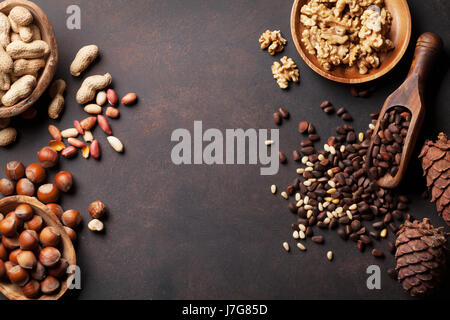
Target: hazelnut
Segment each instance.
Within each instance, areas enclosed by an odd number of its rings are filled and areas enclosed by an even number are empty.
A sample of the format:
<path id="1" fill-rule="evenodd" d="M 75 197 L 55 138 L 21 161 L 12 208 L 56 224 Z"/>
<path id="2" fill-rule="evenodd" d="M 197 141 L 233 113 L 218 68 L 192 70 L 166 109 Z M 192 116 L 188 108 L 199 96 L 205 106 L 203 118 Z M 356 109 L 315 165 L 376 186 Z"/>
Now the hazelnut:
<path id="1" fill-rule="evenodd" d="M 55 247 L 59 245 L 61 239 L 61 235 L 59 231 L 56 228 L 52 227 L 45 227 L 41 232 L 39 237 L 40 239 L 41 244 L 45 247 Z"/>
<path id="2" fill-rule="evenodd" d="M 75 231 L 71 228 L 64 226 L 64 229 L 67 234 L 69 237 L 72 243 L 75 243 L 77 239 L 77 235 Z"/>
<path id="3" fill-rule="evenodd" d="M 23 220 L 18 217 L 17 216 L 14 211 L 10 212 L 4 217 L 7 218 L 12 218 L 16 221 L 17 227 L 18 230 L 22 228 L 24 224 Z"/>
<path id="4" fill-rule="evenodd" d="M 30 273 L 32 278 L 36 280 L 40 281 L 44 279 L 46 275 L 46 269 L 38 260 L 36 266 Z"/>
<path id="5" fill-rule="evenodd" d="M 27 283 L 29 279 L 29 275 L 27 271 L 25 269 L 18 265 L 17 265 L 7 270 L 7 274 L 11 282 L 11 283 L 15 284 L 19 286 L 23 286 Z"/>
<path id="6" fill-rule="evenodd" d="M 0 261 L 0 279 L 3 279 L 5 277 L 6 273 L 6 268 L 3 261 L 1 259 Z"/>
<path id="7" fill-rule="evenodd" d="M 19 240 L 19 236 L 11 237 L 2 236 L 2 240 L 1 240 L 4 247 L 8 250 L 14 250 L 20 247 Z"/>
<path id="8" fill-rule="evenodd" d="M 3 178 L 1 179 L 0 180 L 0 193 L 1 193 L 5 196 L 9 196 L 14 194 L 15 188 L 14 182 L 8 179 L 4 178 Z"/>
<path id="9" fill-rule="evenodd" d="M 99 219 L 103 217 L 105 215 L 106 211 L 106 207 L 104 203 L 98 200 L 93 202 L 89 205 L 88 211 L 91 216 L 91 217 L 95 219 Z"/>
<path id="10" fill-rule="evenodd" d="M 38 184 L 43 183 L 46 178 L 46 173 L 45 169 L 41 165 L 37 163 L 34 163 L 29 165 L 26 169 L 25 173 L 27 178 L 32 182 Z"/>
<path id="11" fill-rule="evenodd" d="M 67 260 L 62 258 L 58 264 L 54 267 L 48 269 L 48 273 L 49 275 L 60 279 L 64 277 L 67 273 L 67 269 L 69 266 L 69 264 Z"/>
<path id="12" fill-rule="evenodd" d="M 61 219 L 64 225 L 68 227 L 73 228 L 77 227 L 80 223 L 82 219 L 81 213 L 76 210 L 68 210 L 64 212 Z"/>
<path id="13" fill-rule="evenodd" d="M 47 208 L 49 208 L 52 213 L 56 216 L 58 220 L 60 220 L 64 211 L 63 210 L 61 206 L 57 204 L 53 203 L 49 203 L 48 205 L 47 203 Z"/>
<path id="14" fill-rule="evenodd" d="M 61 257 L 61 254 L 58 249 L 57 249 L 53 247 L 47 247 L 43 249 L 42 249 L 39 255 L 39 261 L 46 267 L 52 267 L 56 265 L 59 261 Z"/>
<path id="15" fill-rule="evenodd" d="M 32 219 L 26 222 L 25 223 L 25 229 L 32 230 L 38 232 L 40 232 L 42 228 L 43 224 L 43 220 L 41 216 L 35 215 L 34 215 Z"/>
<path id="16" fill-rule="evenodd" d="M 20 266 L 25 269 L 32 269 L 36 266 L 37 262 L 37 260 L 33 252 L 31 251 L 21 251 L 17 256 L 17 261 Z"/>
<path id="17" fill-rule="evenodd" d="M 34 212 L 31 206 L 27 204 L 21 204 L 17 206 L 15 210 L 15 214 L 18 218 L 24 220 L 22 221 L 27 221 L 31 219 L 33 217 L 34 213 Z"/>
<path id="18" fill-rule="evenodd" d="M 15 266 L 18 265 L 10 261 L 7 261 L 5 262 L 4 263 L 6 271 L 7 272 Z"/>
<path id="19" fill-rule="evenodd" d="M 23 251 L 20 249 L 16 249 L 12 251 L 11 251 L 9 255 L 9 261 L 14 262 L 12 263 L 18 264 L 18 261 L 17 256 Z"/>
<path id="20" fill-rule="evenodd" d="M 67 171 L 61 171 L 63 172 L 59 172 L 55 177 L 55 184 L 58 189 L 63 192 L 68 192 L 71 188 L 73 184 L 73 177 L 71 173 Z"/>
<path id="21" fill-rule="evenodd" d="M 104 227 L 104 225 L 101 221 L 97 219 L 92 219 L 88 224 L 88 228 L 92 231 L 96 232 L 100 232 L 103 231 Z"/>
<path id="22" fill-rule="evenodd" d="M 38 158 L 44 168 L 51 168 L 57 165 L 59 158 L 59 156 L 57 152 L 53 149 L 49 147 L 43 147 L 38 153 Z"/>
<path id="23" fill-rule="evenodd" d="M 16 220 L 12 217 L 6 217 L 6 218 L 0 221 L 0 231 L 2 235 L 8 237 L 12 237 L 16 235 L 18 227 L 17 224 Z"/>
<path id="24" fill-rule="evenodd" d="M 34 185 L 30 180 L 26 178 L 23 178 L 19 180 L 16 185 L 16 193 L 19 195 L 32 196 L 30 197 L 34 196 L 35 193 L 35 189 Z"/>
<path id="25" fill-rule="evenodd" d="M 20 234 L 19 239 L 20 248 L 23 250 L 32 250 L 36 249 L 39 245 L 39 238 L 37 232 L 33 230 L 25 230 Z"/>
<path id="26" fill-rule="evenodd" d="M 28 298 L 32 299 L 33 298 L 37 298 L 40 294 L 40 284 L 39 282 L 35 280 L 32 280 L 26 284 L 22 289 L 23 294 Z"/>
<path id="27" fill-rule="evenodd" d="M 5 248 L 3 244 L 0 244 L 0 260 L 7 261 L 9 257 L 7 249 Z"/>
<path id="28" fill-rule="evenodd" d="M 39 200 L 45 204 L 55 202 L 57 202 L 59 198 L 59 192 L 55 185 L 51 184 L 45 184 L 40 186 L 37 192 L 37 196 Z"/>
<path id="29" fill-rule="evenodd" d="M 56 292 L 59 288 L 60 286 L 60 282 L 56 278 L 51 276 L 47 276 L 41 283 L 41 289 L 42 293 L 47 294 L 52 294 Z"/>
<path id="30" fill-rule="evenodd" d="M 11 179 L 16 181 L 24 177 L 25 171 L 24 165 L 20 162 L 16 161 L 11 161 L 6 164 L 6 166 L 5 171 L 7 176 Z"/>

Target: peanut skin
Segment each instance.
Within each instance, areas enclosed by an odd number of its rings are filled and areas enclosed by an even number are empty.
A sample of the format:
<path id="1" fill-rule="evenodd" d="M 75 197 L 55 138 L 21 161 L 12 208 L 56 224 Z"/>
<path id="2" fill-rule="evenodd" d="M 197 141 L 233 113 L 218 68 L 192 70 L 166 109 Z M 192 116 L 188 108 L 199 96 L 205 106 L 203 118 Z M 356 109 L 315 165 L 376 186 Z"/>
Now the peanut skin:
<path id="1" fill-rule="evenodd" d="M 86 70 L 91 63 L 98 57 L 99 51 L 98 47 L 95 45 L 89 45 L 83 47 L 79 50 L 70 67 L 70 71 L 73 76 L 80 76 L 82 72 Z"/>
<path id="2" fill-rule="evenodd" d="M 82 84 L 76 95 L 76 99 L 79 104 L 85 104 L 91 101 L 95 98 L 96 92 L 97 90 L 101 90 L 107 87 L 111 84 L 112 79 L 111 74 L 107 73 L 104 75 L 97 75 L 91 76 L 85 79 Z"/>
<path id="3" fill-rule="evenodd" d="M 47 55 L 50 51 L 49 47 L 47 43 L 41 40 L 36 40 L 29 43 L 26 43 L 22 41 L 13 41 L 7 46 L 6 51 L 14 60 L 21 59 L 30 59 L 41 58 Z"/>
<path id="4" fill-rule="evenodd" d="M 8 107 L 13 105 L 20 100 L 29 96 L 32 92 L 36 86 L 37 81 L 35 77 L 30 75 L 25 75 L 12 84 L 10 88 L 2 98 L 3 105 Z"/>
<path id="5" fill-rule="evenodd" d="M 48 114 L 51 119 L 57 119 L 61 113 L 64 107 L 65 100 L 63 94 L 66 88 L 66 84 L 64 80 L 60 79 L 59 79 L 55 81 L 54 81 L 49 90 L 49 93 L 52 98 L 52 100 L 49 106 L 48 110 Z"/>
<path id="6" fill-rule="evenodd" d="M 29 60 L 23 59 L 19 59 L 15 61 L 14 61 L 12 74 L 15 76 L 19 77 L 25 75 L 37 75 L 38 71 L 45 66 L 45 62 L 46 63 L 44 59 L 33 59 Z"/>
<path id="7" fill-rule="evenodd" d="M 4 14 L 0 12 L 0 44 L 4 49 L 10 42 L 10 31 L 11 27 L 10 24 L 8 17 Z"/>

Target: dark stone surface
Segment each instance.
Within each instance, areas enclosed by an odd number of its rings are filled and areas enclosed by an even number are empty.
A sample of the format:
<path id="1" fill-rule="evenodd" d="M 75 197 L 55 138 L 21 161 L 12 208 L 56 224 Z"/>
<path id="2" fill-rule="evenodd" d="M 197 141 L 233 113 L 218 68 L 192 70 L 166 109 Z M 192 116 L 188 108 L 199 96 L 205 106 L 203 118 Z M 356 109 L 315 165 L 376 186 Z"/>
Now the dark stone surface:
<path id="1" fill-rule="evenodd" d="M 60 48 L 60 63 L 57 75 L 68 81 L 65 114 L 56 124 L 61 128 L 71 127 L 73 119 L 82 119 L 86 115 L 73 99 L 82 79 L 72 79 L 67 68 L 81 45 L 97 43 L 101 51 L 101 59 L 90 68 L 89 74 L 110 72 L 119 95 L 132 91 L 139 93 L 139 103 L 132 107 L 120 106 L 121 118 L 111 122 L 114 134 L 124 141 L 126 153 L 118 156 L 107 144 L 104 134 L 97 128 L 95 135 L 100 141 L 103 153 L 102 161 L 86 160 L 81 157 L 62 161 L 61 169 L 72 171 L 76 179 L 76 191 L 63 197 L 62 204 L 66 209 L 75 208 L 83 212 L 85 225 L 80 234 L 78 256 L 82 272 L 82 292 L 67 295 L 84 299 L 229 299 L 233 298 L 270 299 L 364 298 L 369 299 L 404 299 L 409 298 L 385 271 L 395 263 L 392 255 L 378 261 L 367 252 L 361 255 L 353 243 L 342 241 L 335 232 L 315 231 L 326 236 L 325 245 L 317 245 L 308 240 L 306 254 L 297 250 L 291 237 L 290 225 L 296 218 L 287 210 L 285 201 L 270 194 L 270 184 L 285 185 L 294 179 L 296 166 L 291 162 L 274 177 L 260 176 L 258 166 L 174 166 L 170 159 L 172 131 L 177 128 L 192 129 L 194 120 L 202 120 L 204 128 L 273 128 L 272 113 L 282 105 L 289 109 L 292 118 L 280 128 L 281 148 L 288 155 L 301 139 L 296 129 L 299 120 L 314 122 L 321 137 L 329 137 L 341 120 L 322 112 L 318 106 L 325 99 L 346 107 L 355 119 L 353 124 L 359 132 L 369 124 L 369 113 L 379 110 L 387 96 L 400 84 L 407 74 L 415 41 L 420 33 L 431 30 L 444 38 L 446 53 L 430 83 L 427 101 L 427 120 L 421 139 L 434 138 L 439 131 L 450 132 L 448 109 L 450 76 L 448 72 L 450 41 L 448 0 L 409 1 L 413 22 L 413 34 L 409 50 L 399 66 L 377 83 L 377 90 L 369 99 L 352 98 L 348 86 L 331 82 L 312 72 L 300 58 L 291 39 L 289 21 L 292 1 L 213 1 L 209 0 L 181 1 L 80 1 L 82 12 L 82 31 L 71 31 L 66 28 L 66 9 L 73 1 L 38 1 L 53 23 Z M 298 63 L 302 81 L 287 91 L 280 90 L 272 78 L 270 67 L 274 58 L 259 49 L 258 38 L 267 28 L 280 29 L 289 42 L 284 52 L 274 57 L 290 56 Z M 39 118 L 29 122 L 15 119 L 15 125 L 20 128 L 20 138 L 17 144 L 0 152 L 0 163 L 15 159 L 28 163 L 36 161 L 36 152 L 48 142 L 46 108 L 48 98 L 43 98 L 37 106 L 41 112 Z M 435 213 L 434 205 L 419 198 L 424 186 L 418 161 L 413 159 L 403 191 L 412 196 L 411 213 L 416 217 L 428 216 L 437 225 L 445 224 Z M 87 228 L 87 205 L 95 199 L 102 199 L 110 208 L 105 235 L 92 234 Z M 366 286 L 366 268 L 373 264 L 380 265 L 382 272 L 382 290 L 369 291 Z M 281 247 L 283 241 L 289 241 L 294 250 L 288 254 Z M 330 263 L 325 256 L 328 250 L 335 251 L 335 260 Z M 449 281 L 440 296 L 449 296 Z M 385 241 L 375 246 L 388 252 Z"/>

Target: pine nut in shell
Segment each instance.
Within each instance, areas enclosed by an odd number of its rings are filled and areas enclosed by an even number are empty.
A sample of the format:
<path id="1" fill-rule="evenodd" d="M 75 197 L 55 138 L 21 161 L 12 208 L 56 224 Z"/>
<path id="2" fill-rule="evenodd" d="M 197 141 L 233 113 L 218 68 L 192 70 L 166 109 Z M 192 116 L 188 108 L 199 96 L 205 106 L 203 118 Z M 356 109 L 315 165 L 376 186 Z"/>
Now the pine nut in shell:
<path id="1" fill-rule="evenodd" d="M 122 143 L 117 137 L 113 136 L 108 136 L 107 139 L 109 143 L 114 150 L 119 153 L 121 153 L 124 151 L 124 147 Z"/>

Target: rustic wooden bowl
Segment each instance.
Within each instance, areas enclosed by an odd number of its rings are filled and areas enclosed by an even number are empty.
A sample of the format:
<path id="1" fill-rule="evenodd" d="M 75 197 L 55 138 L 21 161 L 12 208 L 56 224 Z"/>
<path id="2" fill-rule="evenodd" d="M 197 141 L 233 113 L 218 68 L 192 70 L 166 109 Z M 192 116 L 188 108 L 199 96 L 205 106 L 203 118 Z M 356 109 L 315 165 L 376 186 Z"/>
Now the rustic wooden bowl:
<path id="1" fill-rule="evenodd" d="M 12 211 L 20 204 L 25 203 L 31 206 L 34 210 L 36 214 L 42 217 L 46 225 L 54 227 L 61 233 L 62 241 L 62 247 L 61 254 L 63 258 L 67 259 L 69 265 L 76 265 L 76 255 L 75 250 L 71 241 L 64 229 L 62 225 L 54 215 L 49 210 L 45 205 L 33 197 L 21 196 L 10 196 L 12 197 L 7 197 L 0 200 L 0 212 L 6 214 Z M 0 290 L 9 300 L 33 300 L 24 296 L 20 287 L 7 282 L 0 282 Z M 62 280 L 60 291 L 54 295 L 42 295 L 38 300 L 58 300 L 67 290 L 67 282 Z"/>
<path id="2" fill-rule="evenodd" d="M 50 84 L 55 74 L 58 60 L 58 48 L 56 39 L 53 28 L 44 12 L 35 4 L 32 2 L 24 0 L 7 0 L 0 3 L 0 11 L 7 15 L 14 6 L 22 6 L 28 9 L 33 15 L 35 24 L 40 28 L 42 40 L 49 44 L 50 50 L 45 67 L 40 73 L 36 87 L 30 96 L 14 105 L 9 107 L 4 107 L 0 106 L 0 118 L 9 118 L 21 114 L 34 104 L 46 90 Z"/>
<path id="3" fill-rule="evenodd" d="M 404 54 L 409 44 L 411 33 L 411 17 L 408 5 L 406 0 L 385 0 L 385 6 L 392 15 L 393 19 L 389 38 L 393 41 L 395 48 L 387 53 L 379 55 L 382 62 L 379 68 L 371 69 L 367 74 L 361 75 L 355 65 L 351 68 L 344 66 L 333 67 L 329 72 L 323 68 L 314 55 L 309 54 L 301 40 L 301 35 L 304 27 L 300 22 L 300 14 L 302 6 L 306 4 L 309 0 L 295 0 L 291 13 L 291 33 L 297 50 L 307 65 L 316 72 L 327 79 L 342 83 L 355 84 L 362 83 L 374 80 L 384 75 L 392 69 L 400 60 Z"/>

